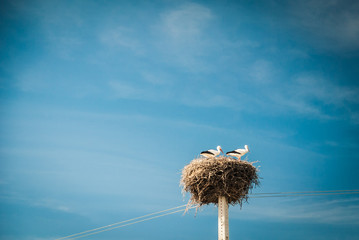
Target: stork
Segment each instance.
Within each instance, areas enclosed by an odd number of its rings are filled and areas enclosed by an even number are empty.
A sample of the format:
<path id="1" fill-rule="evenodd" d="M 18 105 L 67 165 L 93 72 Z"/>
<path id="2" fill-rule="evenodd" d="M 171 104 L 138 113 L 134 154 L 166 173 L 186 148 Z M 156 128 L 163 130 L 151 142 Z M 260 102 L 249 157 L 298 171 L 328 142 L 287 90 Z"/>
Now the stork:
<path id="1" fill-rule="evenodd" d="M 205 151 L 203 151 L 199 154 L 207 158 L 214 157 L 215 157 L 220 154 L 221 151 L 223 153 L 221 146 L 217 146 L 217 150 L 212 149 Z"/>
<path id="2" fill-rule="evenodd" d="M 239 159 L 237 160 L 241 160 L 240 158 L 247 153 L 250 152 L 249 147 L 248 149 L 248 145 L 243 146 L 246 148 L 242 149 L 237 149 L 226 153 L 226 154 L 231 156 L 236 157 Z"/>

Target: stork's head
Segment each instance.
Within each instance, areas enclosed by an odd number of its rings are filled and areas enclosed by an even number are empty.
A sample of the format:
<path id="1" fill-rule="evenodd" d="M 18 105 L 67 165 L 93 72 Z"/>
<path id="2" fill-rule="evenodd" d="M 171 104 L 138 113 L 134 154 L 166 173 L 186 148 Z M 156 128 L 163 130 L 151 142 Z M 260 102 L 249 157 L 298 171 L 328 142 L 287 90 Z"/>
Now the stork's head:
<path id="1" fill-rule="evenodd" d="M 217 150 L 222 152 L 223 153 L 224 153 L 221 147 L 222 146 L 217 146 Z"/>
<path id="2" fill-rule="evenodd" d="M 249 153 L 250 151 L 248 147 L 248 145 L 246 145 L 244 146 L 246 150 L 248 150 Z"/>

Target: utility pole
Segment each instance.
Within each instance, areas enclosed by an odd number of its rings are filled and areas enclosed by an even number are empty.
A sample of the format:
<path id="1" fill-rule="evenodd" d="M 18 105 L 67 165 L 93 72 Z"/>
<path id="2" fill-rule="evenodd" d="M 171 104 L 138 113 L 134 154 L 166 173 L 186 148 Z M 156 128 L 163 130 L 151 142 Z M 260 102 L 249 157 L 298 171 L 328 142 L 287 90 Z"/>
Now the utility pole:
<path id="1" fill-rule="evenodd" d="M 224 196 L 220 196 L 218 200 L 218 240 L 229 240 L 229 229 L 228 210 L 228 202 L 226 197 Z"/>

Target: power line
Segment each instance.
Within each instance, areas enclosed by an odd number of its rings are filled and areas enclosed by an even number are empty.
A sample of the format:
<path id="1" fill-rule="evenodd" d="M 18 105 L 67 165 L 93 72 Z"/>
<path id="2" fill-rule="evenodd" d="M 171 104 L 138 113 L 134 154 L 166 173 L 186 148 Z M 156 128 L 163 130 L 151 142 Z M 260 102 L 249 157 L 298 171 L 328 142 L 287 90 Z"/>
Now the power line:
<path id="1" fill-rule="evenodd" d="M 187 206 L 188 205 L 183 205 L 175 207 L 160 211 L 148 214 L 138 217 L 122 221 L 108 225 L 89 230 L 74 234 L 63 237 L 57 239 L 55 240 L 67 239 L 71 237 L 77 236 L 86 233 L 91 232 L 105 228 L 109 227 L 123 223 L 129 222 L 135 220 L 150 216 L 155 215 L 160 213 L 169 211 L 175 209 Z"/>
<path id="2" fill-rule="evenodd" d="M 68 239 L 71 240 L 76 239 L 92 235 L 98 234 L 102 232 L 109 231 L 114 229 L 123 227 L 131 225 L 142 222 L 151 220 L 157 218 L 172 214 L 183 211 L 185 209 L 180 209 L 182 210 L 178 210 L 171 212 L 163 214 L 148 218 L 144 219 L 129 223 L 114 227 L 98 231 L 94 232 L 79 236 L 72 238 Z M 190 207 L 189 209 L 196 208 L 194 207 Z"/>
<path id="3" fill-rule="evenodd" d="M 183 211 L 184 209 L 174 211 L 155 216 L 154 215 L 176 209 L 184 207 L 188 205 L 181 205 L 179 206 L 160 211 L 148 214 L 138 217 L 126 220 L 108 225 L 89 230 L 74 234 L 64 237 L 56 239 L 57 240 L 67 239 L 67 240 L 80 238 L 84 237 L 119 228 L 150 220 L 164 216 L 172 214 Z M 250 194 L 249 198 L 257 198 L 280 197 L 284 197 L 301 196 L 299 197 L 308 196 L 312 196 L 335 195 L 340 195 L 359 194 L 359 190 L 332 190 L 330 191 L 313 191 L 291 192 L 264 193 Z M 146 218 L 141 220 L 133 222 L 132 221 L 142 218 Z M 190 209 L 195 208 L 196 206 L 187 208 Z M 132 223 L 122 224 L 126 222 L 130 222 Z M 123 224 L 119 226 L 115 226 L 115 225 Z M 149 218 L 144 217 L 154 216 Z"/>
<path id="4" fill-rule="evenodd" d="M 354 189 L 356 190 L 338 190 L 322 191 L 306 191 L 290 192 L 282 192 L 266 193 L 253 193 L 249 195 L 267 195 L 284 194 L 296 194 L 317 193 L 329 193 L 334 192 L 332 193 L 339 192 L 358 192 L 359 190 L 359 189 Z"/>
<path id="5" fill-rule="evenodd" d="M 353 192 L 331 193 L 326 193 L 308 194 L 287 194 L 277 195 L 269 196 L 271 195 L 259 196 L 249 196 L 249 198 L 260 198 L 277 197 L 283 197 L 298 196 L 302 197 L 303 196 L 316 196 L 333 195 L 346 195 L 355 194 L 359 194 L 359 190 L 358 192 Z"/>

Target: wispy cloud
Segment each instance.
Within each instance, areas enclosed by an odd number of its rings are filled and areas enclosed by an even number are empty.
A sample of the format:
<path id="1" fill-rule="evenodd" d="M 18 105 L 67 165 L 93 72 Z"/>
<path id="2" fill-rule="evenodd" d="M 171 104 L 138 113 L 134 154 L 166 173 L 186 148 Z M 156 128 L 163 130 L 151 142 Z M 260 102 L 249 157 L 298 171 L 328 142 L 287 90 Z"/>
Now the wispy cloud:
<path id="1" fill-rule="evenodd" d="M 71 7 L 63 16 L 51 3 L 42 5 L 41 11 L 33 7 L 27 10 L 27 14 L 36 16 L 40 21 L 43 34 L 52 46 L 56 46 L 61 54 L 69 55 L 65 52 L 79 48 L 86 51 L 83 45 L 85 33 L 95 37 L 100 43 L 99 49 L 93 52 L 92 59 L 99 52 L 109 52 L 127 49 L 135 56 L 131 61 L 137 72 L 121 72 L 120 75 L 128 75 L 128 79 L 116 80 L 117 71 L 108 71 L 111 80 L 100 81 L 82 73 L 59 76 L 46 68 L 46 60 L 32 64 L 26 69 L 16 73 L 19 88 L 24 91 L 32 91 L 45 92 L 58 87 L 65 92 L 78 96 L 103 95 L 117 98 L 156 101 L 169 101 L 189 106 L 212 107 L 224 107 L 239 111 L 253 112 L 258 111 L 264 114 L 293 113 L 324 119 L 334 119 L 341 118 L 340 112 L 344 112 L 353 123 L 358 122 L 357 111 L 349 108 L 351 104 L 358 104 L 358 89 L 338 84 L 317 74 L 302 74 L 298 77 L 291 77 L 274 59 L 262 57 L 258 58 L 258 48 L 271 48 L 260 40 L 240 35 L 233 39 L 226 29 L 220 29 L 217 13 L 207 5 L 195 3 L 186 3 L 157 10 L 158 15 L 149 22 L 140 22 L 132 25 L 127 23 L 122 18 L 107 22 L 99 19 L 100 24 L 94 29 L 89 28 L 85 20 L 87 16 L 75 14 L 80 6 Z M 287 11 L 297 11 L 293 6 L 301 6 L 294 16 L 296 24 L 308 25 L 308 29 L 315 30 L 318 26 L 317 19 L 336 25 L 354 26 L 353 38 L 356 37 L 355 23 L 357 18 L 352 10 L 336 1 L 305 1 L 305 3 L 292 3 L 285 6 Z M 309 57 L 300 49 L 288 49 L 289 54 Z M 125 58 L 121 55 L 116 57 L 114 62 L 123 62 Z M 105 62 L 108 55 L 98 57 L 97 62 Z M 157 64 L 161 65 L 162 72 L 150 68 Z M 330 32 L 329 24 L 320 24 L 325 28 Z M 351 39 L 347 33 L 340 36 Z M 143 62 L 137 55 L 146 58 Z M 221 52 L 217 51 L 217 46 L 221 46 Z M 334 19 L 347 19 L 342 21 L 334 21 Z M 335 7 L 339 9 L 338 13 L 334 12 Z M 358 4 L 354 4 L 353 9 L 356 9 Z M 87 69 L 93 65 L 85 65 Z M 308 11 L 302 11 L 305 6 Z M 333 12 L 333 18 L 328 15 Z M 224 84 L 217 84 L 220 80 Z M 307 14 L 311 16 L 306 19 Z"/>
<path id="2" fill-rule="evenodd" d="M 118 27 L 113 27 L 106 30 L 100 34 L 100 41 L 104 44 L 108 46 L 111 50 L 112 51 L 115 49 L 121 49 L 130 50 L 135 53 L 138 54 L 142 54 L 145 52 L 145 48 L 142 46 L 141 42 L 136 35 L 137 33 L 135 30 L 128 27 L 120 26 L 116 26 Z"/>
<path id="3" fill-rule="evenodd" d="M 359 3 L 356 1 L 341 1 L 333 0 L 329 1 L 321 0 L 305 0 L 307 1 L 293 2 L 289 3 L 289 12 L 291 19 L 291 24 L 299 28 L 303 31 L 306 32 L 309 39 L 314 39 L 317 47 L 322 47 L 333 50 L 342 50 L 347 51 L 359 49 L 359 17 L 358 13 L 359 9 Z"/>
<path id="4" fill-rule="evenodd" d="M 258 84 L 269 84 L 274 81 L 275 81 L 275 74 L 276 70 L 275 69 L 272 65 L 274 65 L 269 61 L 265 60 L 261 59 L 263 60 L 256 60 L 252 65 L 249 71 L 249 75 L 251 76 L 251 80 Z"/>
<path id="5" fill-rule="evenodd" d="M 336 106 L 341 107 L 349 103 L 359 103 L 358 92 L 359 94 L 359 89 L 350 87 L 342 86 L 335 84 L 326 78 L 326 81 L 323 77 L 310 74 L 306 75 L 303 75 L 295 79 L 293 85 L 292 94 L 299 98 L 307 99 L 311 100 L 315 99 L 325 104 L 331 104 Z"/>
<path id="6" fill-rule="evenodd" d="M 236 101 L 230 96 L 218 93 L 209 87 L 201 89 L 188 89 L 180 87 L 177 87 L 176 91 L 171 84 L 165 84 L 159 80 L 158 82 L 153 79 L 148 79 L 148 74 L 146 80 L 135 84 L 128 81 L 110 81 L 109 86 L 112 90 L 114 98 L 127 99 L 132 99 L 152 101 L 156 102 L 161 101 L 168 101 L 189 106 L 198 107 L 223 107 L 236 109 L 240 109 L 240 108 Z"/>
<path id="7" fill-rule="evenodd" d="M 208 46 L 211 44 L 210 37 L 207 30 L 209 29 L 211 20 L 214 18 L 212 11 L 208 8 L 202 5 L 194 3 L 186 3 L 174 9 L 169 9 L 162 13 L 162 17 L 159 23 L 153 28 L 158 36 L 158 48 L 161 49 L 162 54 L 170 61 L 180 65 L 188 70 L 198 72 L 208 68 L 201 58 L 208 55 Z"/>
<path id="8" fill-rule="evenodd" d="M 351 116 L 352 114 L 347 108 L 353 104 L 358 104 L 359 100 L 357 97 L 359 93 L 359 89 L 340 85 L 333 83 L 330 79 L 325 79 L 319 75 L 313 74 L 303 74 L 283 86 L 287 90 L 282 92 L 276 92 L 272 99 L 280 104 L 287 106 L 300 113 L 319 117 L 325 119 L 335 119 L 344 118 L 343 114 Z"/>
<path id="9" fill-rule="evenodd" d="M 187 42 L 195 42 L 199 40 L 203 37 L 204 31 L 208 25 L 213 16 L 210 10 L 204 6 L 194 3 L 188 3 L 176 9 L 167 11 L 163 15 L 163 22 L 162 29 L 166 35 L 170 37 L 175 44 L 179 44 Z"/>
<path id="10" fill-rule="evenodd" d="M 23 69 L 17 74 L 16 79 L 17 77 L 16 87 L 22 91 L 25 92 L 42 91 L 51 87 L 52 83 L 52 82 L 48 81 L 48 72 L 45 70 L 40 70 L 41 67 L 36 65 L 37 66 L 33 65 L 32 68 L 28 69 Z"/>
<path id="11" fill-rule="evenodd" d="M 148 70 L 146 70 L 141 73 L 143 80 L 151 84 L 156 85 L 171 85 L 174 83 L 175 79 L 174 77 L 167 73 L 162 71 L 161 72 Z"/>
<path id="12" fill-rule="evenodd" d="M 292 77 L 290 75 L 288 81 L 279 70 L 275 70 L 276 66 L 273 63 L 265 61 L 260 61 L 253 65 L 250 75 L 252 75 L 254 81 L 252 85 L 261 96 L 259 99 L 253 99 L 252 103 L 265 112 L 282 113 L 290 112 L 309 117 L 328 120 L 333 119 L 347 119 L 354 123 L 358 113 L 354 106 L 359 103 L 359 88 L 348 86 L 334 82 L 334 79 L 329 79 L 323 76 L 319 73 L 304 72 Z"/>

